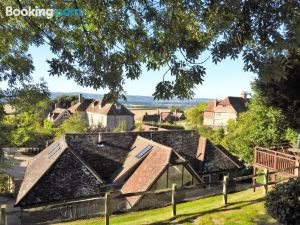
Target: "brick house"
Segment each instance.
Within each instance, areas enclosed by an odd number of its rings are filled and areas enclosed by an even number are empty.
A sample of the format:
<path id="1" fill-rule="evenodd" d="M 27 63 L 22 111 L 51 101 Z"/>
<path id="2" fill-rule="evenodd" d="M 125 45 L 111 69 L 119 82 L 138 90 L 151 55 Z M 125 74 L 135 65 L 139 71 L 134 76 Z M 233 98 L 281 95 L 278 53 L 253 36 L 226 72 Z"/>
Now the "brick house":
<path id="1" fill-rule="evenodd" d="M 241 169 L 242 165 L 228 152 L 215 147 L 212 143 L 199 137 L 196 131 L 176 131 L 121 132 L 117 133 L 111 132 L 87 134 L 68 134 L 61 140 L 55 142 L 46 148 L 33 159 L 28 167 L 16 201 L 17 206 L 26 207 L 84 198 L 94 196 L 102 196 L 113 184 L 116 189 L 123 193 L 141 191 L 165 189 L 175 182 L 178 187 L 190 185 L 201 182 L 203 177 L 211 173 L 212 181 L 214 177 L 219 178 L 220 174 L 231 172 Z M 142 200 L 143 196 L 126 198 L 128 208 L 137 207 Z"/>
<path id="2" fill-rule="evenodd" d="M 216 100 L 212 102 L 208 103 L 204 111 L 203 120 L 203 124 L 212 127 L 226 127 L 227 125 L 228 120 L 233 119 L 231 120 L 236 120 L 239 114 L 243 112 L 247 111 L 247 109 L 246 104 L 248 100 L 245 92 L 241 92 L 241 97 L 235 97 L 229 96 L 222 100 Z"/>
<path id="3" fill-rule="evenodd" d="M 123 121 L 125 122 L 127 127 L 126 130 L 132 130 L 134 126 L 134 114 L 124 106 L 120 104 L 105 103 L 101 100 L 87 99 L 82 97 L 81 93 L 79 96 L 78 103 L 66 109 L 59 108 L 55 107 L 55 109 L 48 115 L 48 119 L 54 122 L 54 125 L 57 126 L 61 124 L 63 120 L 69 117 L 75 113 L 80 115 L 82 119 L 86 121 L 90 128 L 103 127 L 108 130 L 112 130 L 118 126 Z"/>

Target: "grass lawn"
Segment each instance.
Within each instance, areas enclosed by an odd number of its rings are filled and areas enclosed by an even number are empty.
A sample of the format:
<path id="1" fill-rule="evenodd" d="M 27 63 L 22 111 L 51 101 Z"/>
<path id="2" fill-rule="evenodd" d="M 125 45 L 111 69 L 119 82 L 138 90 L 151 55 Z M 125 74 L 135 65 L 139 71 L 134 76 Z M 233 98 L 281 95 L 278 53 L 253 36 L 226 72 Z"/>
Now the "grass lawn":
<path id="1" fill-rule="evenodd" d="M 262 189 L 259 187 L 255 193 L 252 189 L 228 195 L 228 205 L 223 207 L 222 200 L 222 196 L 216 196 L 202 199 L 177 205 L 177 218 L 171 218 L 171 208 L 169 207 L 123 214 L 112 216 L 111 217 L 110 221 L 112 225 L 139 225 L 146 224 L 150 225 L 169 224 L 182 224 L 205 225 L 221 225 L 225 224 L 230 225 L 250 225 L 255 224 L 264 225 L 279 224 L 273 219 L 267 215 L 264 206 L 264 197 Z M 80 220 L 62 224 L 65 225 L 97 225 L 104 224 L 103 218 L 92 218 L 94 219 Z"/>

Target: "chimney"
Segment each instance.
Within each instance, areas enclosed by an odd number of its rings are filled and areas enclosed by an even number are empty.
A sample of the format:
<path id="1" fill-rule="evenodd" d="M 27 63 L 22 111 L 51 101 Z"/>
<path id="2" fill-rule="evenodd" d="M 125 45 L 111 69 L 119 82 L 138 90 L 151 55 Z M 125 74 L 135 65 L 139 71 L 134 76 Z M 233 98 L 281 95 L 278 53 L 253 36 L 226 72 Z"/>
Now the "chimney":
<path id="1" fill-rule="evenodd" d="M 244 91 L 242 91 L 241 94 L 241 98 L 246 99 L 247 97 L 247 93 Z"/>
<path id="2" fill-rule="evenodd" d="M 79 94 L 78 102 L 79 100 L 80 104 L 83 100 L 82 94 Z"/>
<path id="3" fill-rule="evenodd" d="M 215 108 L 217 105 L 217 99 L 215 99 L 214 104 Z"/>
<path id="4" fill-rule="evenodd" d="M 55 110 L 57 107 L 57 103 L 55 103 Z"/>

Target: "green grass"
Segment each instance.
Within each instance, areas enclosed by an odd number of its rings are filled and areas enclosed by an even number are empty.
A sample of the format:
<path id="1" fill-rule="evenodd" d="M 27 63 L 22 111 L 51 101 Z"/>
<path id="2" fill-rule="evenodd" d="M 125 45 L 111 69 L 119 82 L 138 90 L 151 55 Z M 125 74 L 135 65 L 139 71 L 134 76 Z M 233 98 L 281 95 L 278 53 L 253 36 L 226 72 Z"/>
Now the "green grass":
<path id="1" fill-rule="evenodd" d="M 224 225 L 222 224 L 231 225 L 254 225 L 252 224 L 266 225 L 277 224 L 275 220 L 268 216 L 264 207 L 264 200 L 262 188 L 258 188 L 256 192 L 253 192 L 252 189 L 228 195 L 228 205 L 224 206 L 222 203 L 222 196 L 216 196 L 202 199 L 177 205 L 177 216 L 174 218 L 171 217 L 171 208 L 169 207 L 123 214 L 111 216 L 110 221 L 112 225 L 139 225 L 146 224 L 150 225 L 169 224 L 177 224 L 210 225 Z M 103 218 L 94 218 L 92 219 L 75 221 L 67 223 L 63 223 L 63 225 L 97 225 L 104 224 Z"/>

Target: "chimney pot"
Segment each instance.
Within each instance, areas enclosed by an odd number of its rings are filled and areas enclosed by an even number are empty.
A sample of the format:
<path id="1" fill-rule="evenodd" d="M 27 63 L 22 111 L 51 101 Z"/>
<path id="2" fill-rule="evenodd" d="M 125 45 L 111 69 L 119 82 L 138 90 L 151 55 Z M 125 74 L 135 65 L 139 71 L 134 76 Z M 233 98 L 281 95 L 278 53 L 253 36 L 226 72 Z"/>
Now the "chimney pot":
<path id="1" fill-rule="evenodd" d="M 78 99 L 80 103 L 84 100 L 83 99 L 82 94 L 79 94 L 79 98 Z"/>
<path id="2" fill-rule="evenodd" d="M 241 98 L 246 99 L 247 97 L 247 93 L 244 91 L 242 91 L 241 94 Z"/>

